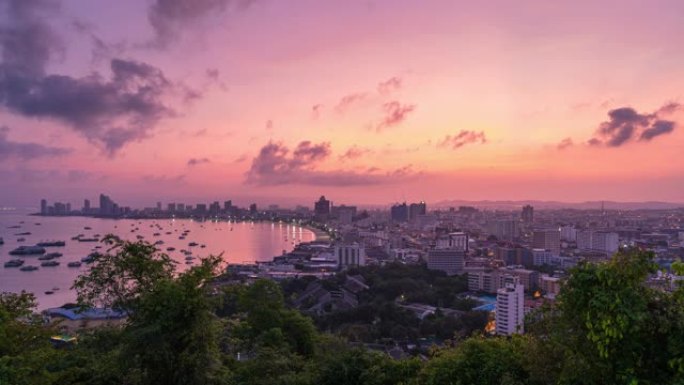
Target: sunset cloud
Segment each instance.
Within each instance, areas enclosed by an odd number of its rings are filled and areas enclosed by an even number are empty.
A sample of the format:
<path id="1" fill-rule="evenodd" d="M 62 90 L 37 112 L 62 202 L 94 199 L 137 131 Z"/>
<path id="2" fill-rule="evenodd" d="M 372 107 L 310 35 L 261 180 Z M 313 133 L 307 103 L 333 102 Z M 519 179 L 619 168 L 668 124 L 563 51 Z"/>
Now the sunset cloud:
<path id="1" fill-rule="evenodd" d="M 561 150 L 565 149 L 574 145 L 574 143 L 572 139 L 568 137 L 569 138 L 565 138 L 558 143 L 556 147 L 557 147 L 557 149 Z"/>
<path id="2" fill-rule="evenodd" d="M 40 119 L 48 118 L 63 122 L 90 141 L 101 145 L 108 154 L 112 155 L 129 142 L 140 140 L 148 136 L 153 127 L 163 118 L 174 115 L 174 111 L 164 103 L 164 98 L 173 92 L 174 85 L 166 78 L 161 70 L 148 64 L 131 60 L 115 59 L 110 60 L 111 77 L 107 81 L 97 73 L 78 78 L 64 75 L 46 75 L 46 68 L 56 48 L 61 46 L 61 40 L 47 21 L 45 2 L 21 2 L 7 3 L 8 20 L 0 26 L 0 47 L 2 54 L 0 65 L 0 104 L 12 112 L 28 117 Z"/>
<path id="3" fill-rule="evenodd" d="M 264 186 L 291 185 L 351 186 L 374 185 L 396 183 L 420 175 L 407 166 L 386 173 L 374 172 L 361 172 L 337 169 L 331 170 L 319 170 L 318 166 L 331 155 L 330 144 L 325 142 L 316 144 L 306 140 L 298 144 L 293 151 L 281 143 L 270 142 L 261 148 L 260 152 L 252 161 L 251 167 L 247 173 L 245 182 L 248 184 Z"/>
<path id="4" fill-rule="evenodd" d="M 631 107 L 623 107 L 615 109 L 609 111 L 609 120 L 600 124 L 593 138 L 588 141 L 588 144 L 595 146 L 619 147 L 633 140 L 642 141 L 650 141 L 656 137 L 670 133 L 676 128 L 676 122 L 668 120 L 663 120 L 661 116 L 671 114 L 683 107 L 677 103 L 670 103 L 663 106 L 654 112 L 649 114 L 641 114 Z"/>
<path id="5" fill-rule="evenodd" d="M 482 131 L 479 132 L 466 130 L 462 130 L 457 134 L 453 135 L 448 135 L 441 141 L 437 145 L 438 147 L 445 148 L 449 148 L 455 150 L 469 144 L 473 144 L 478 143 L 483 144 L 487 142 L 486 136 L 484 132 Z"/>
<path id="6" fill-rule="evenodd" d="M 367 93 L 360 92 L 358 93 L 354 93 L 343 96 L 337 104 L 336 103 L 335 110 L 339 113 L 343 113 L 353 106 L 357 105 L 363 101 L 368 97 Z"/>
<path id="7" fill-rule="evenodd" d="M 210 159 L 209 159 L 205 157 L 203 158 L 192 158 L 188 160 L 187 165 L 191 167 L 194 166 L 196 166 L 202 164 L 210 163 Z"/>
<path id="8" fill-rule="evenodd" d="M 382 95 L 388 95 L 392 93 L 401 89 L 402 85 L 402 79 L 396 76 L 384 81 L 379 83 L 377 87 L 378 93 Z"/>
<path id="9" fill-rule="evenodd" d="M 48 146 L 36 143 L 19 142 L 11 141 L 6 137 L 10 129 L 5 126 L 0 126 L 0 160 L 15 158 L 23 160 L 29 160 L 37 158 L 43 158 L 61 156 L 65 155 L 71 152 L 73 150 L 64 148 Z"/>
<path id="10" fill-rule="evenodd" d="M 376 126 L 376 130 L 378 131 L 401 124 L 405 120 L 409 114 L 415 110 L 416 106 L 412 104 L 402 104 L 397 101 L 391 101 L 383 104 L 382 108 L 385 114 L 381 122 Z"/>
<path id="11" fill-rule="evenodd" d="M 175 40 L 179 38 L 180 33 L 185 30 L 194 26 L 204 19 L 213 16 L 223 14 L 227 9 L 238 10 L 246 9 L 254 0 L 155 0 L 150 6 L 148 12 L 148 19 L 154 31 L 155 35 L 151 45 L 158 48 L 166 48 Z"/>
<path id="12" fill-rule="evenodd" d="M 343 161 L 357 159 L 372 152 L 372 150 L 367 148 L 362 148 L 357 146 L 353 146 L 349 148 L 343 154 L 339 156 L 339 159 Z"/>

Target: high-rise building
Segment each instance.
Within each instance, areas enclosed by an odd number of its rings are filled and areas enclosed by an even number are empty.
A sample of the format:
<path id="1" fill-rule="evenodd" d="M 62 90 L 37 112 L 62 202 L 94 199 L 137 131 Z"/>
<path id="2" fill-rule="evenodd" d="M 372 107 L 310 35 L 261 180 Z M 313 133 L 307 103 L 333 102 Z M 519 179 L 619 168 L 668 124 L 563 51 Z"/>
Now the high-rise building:
<path id="1" fill-rule="evenodd" d="M 179 212 L 184 212 L 186 209 L 185 204 L 181 203 L 178 203 L 176 207 L 176 210 Z"/>
<path id="2" fill-rule="evenodd" d="M 47 215 L 48 213 L 47 203 L 46 199 L 42 199 L 40 203 L 41 205 L 41 214 L 43 215 Z"/>
<path id="3" fill-rule="evenodd" d="M 219 213 L 221 209 L 220 203 L 217 201 L 214 202 L 209 205 L 209 210 L 210 214 L 215 215 L 219 214 Z"/>
<path id="4" fill-rule="evenodd" d="M 232 209 L 232 200 L 226 200 L 228 201 L 224 201 L 224 204 L 223 209 L 226 213 L 230 213 Z"/>
<path id="5" fill-rule="evenodd" d="M 250 214 L 254 215 L 258 213 L 257 205 L 256 203 L 252 203 L 251 205 L 250 203 L 249 210 Z"/>
<path id="6" fill-rule="evenodd" d="M 329 219 L 331 212 L 331 207 L 332 203 L 323 196 L 321 196 L 318 201 L 314 202 L 314 216 L 317 221 L 323 222 Z"/>
<path id="7" fill-rule="evenodd" d="M 199 214 L 206 214 L 207 210 L 207 205 L 205 204 L 197 204 L 195 210 L 196 213 Z"/>
<path id="8" fill-rule="evenodd" d="M 359 266 L 364 266 L 366 262 L 365 259 L 366 259 L 365 248 L 361 245 L 354 243 L 355 244 L 343 245 L 336 245 L 334 250 L 337 261 L 340 268 L 354 267 Z"/>
<path id="9" fill-rule="evenodd" d="M 465 265 L 465 252 L 457 249 L 433 249 L 428 251 L 427 258 L 427 267 L 431 270 L 438 270 L 446 272 L 449 275 L 459 274 L 463 272 Z"/>
<path id="10" fill-rule="evenodd" d="M 560 255 L 560 229 L 542 229 L 540 230 L 536 230 L 533 232 L 532 243 L 532 247 L 537 249 L 541 249 L 550 250 L 555 257 Z"/>
<path id="11" fill-rule="evenodd" d="M 111 198 L 106 195 L 102 194 L 100 194 L 99 201 L 99 214 L 103 216 L 110 216 L 114 215 L 114 203 L 111 199 Z"/>
<path id="12" fill-rule="evenodd" d="M 610 254 L 615 253 L 619 248 L 619 237 L 617 233 L 604 231 L 596 231 L 587 230 L 577 232 L 577 248 L 582 251 L 595 251 Z"/>
<path id="13" fill-rule="evenodd" d="M 497 238 L 497 239 L 505 241 L 512 241 L 518 238 L 520 233 L 518 223 L 518 221 L 513 219 L 499 219 L 497 220 L 489 221 L 487 225 L 489 233 Z"/>
<path id="14" fill-rule="evenodd" d="M 176 204 L 174 203 L 168 203 L 167 206 L 167 210 L 169 213 L 173 213 L 176 212 Z"/>
<path id="15" fill-rule="evenodd" d="M 521 218 L 523 222 L 524 223 L 528 225 L 532 224 L 534 221 L 534 210 L 533 206 L 529 205 L 525 205 L 522 209 Z"/>
<path id="16" fill-rule="evenodd" d="M 420 216 L 422 215 L 426 215 L 427 212 L 426 207 L 426 202 L 422 201 L 418 203 L 414 203 L 410 204 L 408 212 L 408 216 L 409 220 L 414 220 Z"/>
<path id="17" fill-rule="evenodd" d="M 404 222 L 408 221 L 409 217 L 409 208 L 405 202 L 401 204 L 396 204 L 392 206 L 390 212 L 391 216 L 391 220 L 395 222 Z"/>
<path id="18" fill-rule="evenodd" d="M 84 200 L 83 211 L 85 213 L 89 213 L 91 209 L 90 199 L 86 199 Z"/>
<path id="19" fill-rule="evenodd" d="M 156 210 L 159 212 L 163 211 L 162 210 L 162 202 L 157 202 L 156 205 Z"/>
<path id="20" fill-rule="evenodd" d="M 524 289 L 522 283 L 521 285 L 516 277 L 505 277 L 505 283 L 503 288 L 497 290 L 496 307 L 496 333 L 501 335 L 524 334 Z"/>

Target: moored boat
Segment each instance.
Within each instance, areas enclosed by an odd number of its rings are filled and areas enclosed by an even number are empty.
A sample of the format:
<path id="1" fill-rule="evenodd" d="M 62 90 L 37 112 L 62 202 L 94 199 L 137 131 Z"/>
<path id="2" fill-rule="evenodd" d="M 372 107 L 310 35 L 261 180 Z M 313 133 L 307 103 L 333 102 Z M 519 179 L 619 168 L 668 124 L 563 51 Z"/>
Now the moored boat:
<path id="1" fill-rule="evenodd" d="M 24 260 L 18 259 L 13 259 L 9 261 L 4 263 L 4 267 L 7 268 L 21 267 L 24 263 Z"/>
<path id="2" fill-rule="evenodd" d="M 20 267 L 20 271 L 33 271 L 38 270 L 38 268 L 37 266 L 29 265 L 28 266 L 24 266 Z"/>
<path id="3" fill-rule="evenodd" d="M 66 245 L 65 241 L 44 241 L 36 244 L 36 246 L 45 247 L 62 247 Z"/>
<path id="4" fill-rule="evenodd" d="M 10 255 L 34 255 L 43 254 L 47 251 L 42 247 L 36 246 L 19 246 L 19 247 L 9 252 Z"/>

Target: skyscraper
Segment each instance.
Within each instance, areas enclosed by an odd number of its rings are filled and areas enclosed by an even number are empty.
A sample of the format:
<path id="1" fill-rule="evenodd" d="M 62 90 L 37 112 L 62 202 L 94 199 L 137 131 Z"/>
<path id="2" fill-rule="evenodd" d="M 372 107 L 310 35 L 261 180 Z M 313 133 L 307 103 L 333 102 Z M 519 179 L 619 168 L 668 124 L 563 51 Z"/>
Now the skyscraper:
<path id="1" fill-rule="evenodd" d="M 321 196 L 319 200 L 314 203 L 314 216 L 317 221 L 325 221 L 329 218 L 331 210 L 331 202 L 324 197 L 326 196 Z"/>
<path id="2" fill-rule="evenodd" d="M 99 203 L 100 203 L 99 210 L 99 214 L 103 216 L 109 216 L 114 215 L 114 204 L 112 200 L 106 195 L 102 194 L 100 194 Z"/>
<path id="3" fill-rule="evenodd" d="M 409 210 L 405 201 L 404 203 L 400 204 L 396 204 L 392 206 L 390 212 L 391 216 L 391 220 L 395 222 L 404 222 L 408 221 L 409 217 Z"/>
<path id="4" fill-rule="evenodd" d="M 414 203 L 410 204 L 409 209 L 409 220 L 415 220 L 418 216 L 422 215 L 426 215 L 426 202 L 422 201 L 418 203 Z"/>
<path id="5" fill-rule="evenodd" d="M 46 199 L 42 199 L 41 202 L 41 213 L 42 215 L 46 215 L 48 212 L 47 207 L 47 203 Z"/>
<path id="6" fill-rule="evenodd" d="M 532 224 L 534 221 L 534 210 L 533 206 L 529 205 L 525 205 L 524 207 L 523 205 L 521 217 L 523 222 L 524 223 L 528 225 Z"/>

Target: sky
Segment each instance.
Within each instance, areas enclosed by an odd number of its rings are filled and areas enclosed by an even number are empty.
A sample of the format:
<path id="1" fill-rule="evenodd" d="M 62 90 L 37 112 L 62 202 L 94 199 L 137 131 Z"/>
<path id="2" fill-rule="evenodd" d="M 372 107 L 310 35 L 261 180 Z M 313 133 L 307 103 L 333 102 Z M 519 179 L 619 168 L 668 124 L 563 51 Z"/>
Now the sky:
<path id="1" fill-rule="evenodd" d="M 81 202 L 104 191 L 122 205 L 151 206 L 157 201 L 192 203 L 231 199 L 238 203 L 310 204 L 322 194 L 339 204 L 387 204 L 400 201 L 489 200 L 549 200 L 573 202 L 591 200 L 684 202 L 684 71 L 681 38 L 684 34 L 684 1 L 555 1 L 319 0 L 0 0 L 0 206 L 36 205 L 38 200 Z"/>

